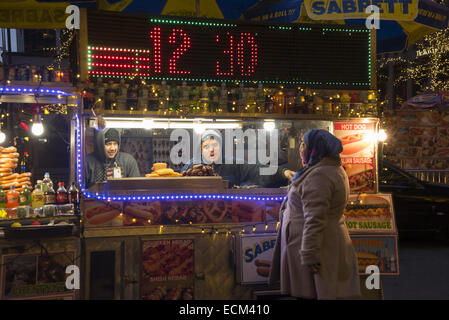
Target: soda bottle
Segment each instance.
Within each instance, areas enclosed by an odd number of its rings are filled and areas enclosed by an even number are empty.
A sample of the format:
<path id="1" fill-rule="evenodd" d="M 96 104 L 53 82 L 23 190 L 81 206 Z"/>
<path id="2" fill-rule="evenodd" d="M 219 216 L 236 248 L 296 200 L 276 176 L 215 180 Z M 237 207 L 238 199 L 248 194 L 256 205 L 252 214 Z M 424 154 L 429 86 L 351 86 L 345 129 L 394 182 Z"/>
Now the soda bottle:
<path id="1" fill-rule="evenodd" d="M 12 185 L 6 195 L 6 208 L 16 208 L 18 205 L 19 207 L 19 192 L 16 191 L 14 185 Z"/>
<path id="2" fill-rule="evenodd" d="M 79 192 L 77 188 L 76 187 L 75 182 L 72 182 L 70 187 L 68 191 L 68 202 L 75 205 L 75 207 L 77 206 L 79 197 Z"/>
<path id="3" fill-rule="evenodd" d="M 32 203 L 32 207 L 35 208 L 41 208 L 45 204 L 44 195 L 41 188 L 41 184 L 36 184 L 35 188 L 32 193 L 31 195 Z"/>
<path id="4" fill-rule="evenodd" d="M 47 184 L 45 187 L 44 198 L 45 204 L 54 204 L 56 203 L 56 199 L 55 192 L 53 188 L 52 184 Z"/>
<path id="5" fill-rule="evenodd" d="M 31 193 L 25 185 L 20 193 L 19 200 L 19 204 L 22 206 L 31 206 Z"/>
<path id="6" fill-rule="evenodd" d="M 67 191 L 64 186 L 64 182 L 60 182 L 59 181 L 58 186 L 59 187 L 56 194 L 56 203 L 60 205 L 68 203 L 67 202 L 68 197 L 67 195 Z"/>
<path id="7" fill-rule="evenodd" d="M 0 184 L 0 208 L 5 208 L 6 206 L 6 194 L 3 190 L 2 186 Z"/>

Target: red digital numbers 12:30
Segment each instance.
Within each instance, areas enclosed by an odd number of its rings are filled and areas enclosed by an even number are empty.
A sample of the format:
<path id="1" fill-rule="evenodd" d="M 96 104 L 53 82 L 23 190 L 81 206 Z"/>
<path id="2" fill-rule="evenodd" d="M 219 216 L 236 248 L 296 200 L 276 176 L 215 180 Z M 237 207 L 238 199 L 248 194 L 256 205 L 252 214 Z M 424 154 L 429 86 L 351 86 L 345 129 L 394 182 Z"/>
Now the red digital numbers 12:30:
<path id="1" fill-rule="evenodd" d="M 254 35 L 248 32 L 242 32 L 237 37 L 227 32 L 225 37 L 220 38 L 220 35 L 215 35 L 216 45 L 223 44 L 227 45 L 226 49 L 221 52 L 225 55 L 220 60 L 216 59 L 216 76 L 234 76 L 234 58 L 236 55 L 237 72 L 242 76 L 249 76 L 253 75 L 258 64 L 258 46 Z M 180 44 L 173 52 L 168 62 L 168 74 L 180 74 L 185 75 L 192 73 L 188 70 L 177 70 L 177 62 L 181 57 L 185 53 L 191 48 L 191 37 L 181 28 L 173 28 L 168 38 L 168 43 L 172 45 Z M 161 27 L 155 27 L 149 32 L 149 37 L 152 41 L 153 49 L 153 71 L 156 75 L 162 73 Z M 227 70 L 223 70 L 226 63 L 228 66 Z"/>

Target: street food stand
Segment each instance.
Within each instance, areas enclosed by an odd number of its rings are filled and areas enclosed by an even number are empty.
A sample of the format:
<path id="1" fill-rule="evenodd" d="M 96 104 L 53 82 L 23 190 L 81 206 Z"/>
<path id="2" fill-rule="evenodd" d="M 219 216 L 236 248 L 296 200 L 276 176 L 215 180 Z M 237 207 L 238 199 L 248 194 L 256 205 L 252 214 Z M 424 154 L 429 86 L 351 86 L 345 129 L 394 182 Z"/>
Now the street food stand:
<path id="1" fill-rule="evenodd" d="M 34 210 L 30 207 L 4 208 L 0 210 L 7 215 L 2 215 L 0 221 L 0 230 L 1 299 L 80 299 L 79 291 L 66 288 L 66 268 L 71 265 L 80 266 L 80 260 L 79 217 L 73 208 L 62 211 L 61 206 L 51 205 L 46 205 Z M 67 107 L 67 117 L 73 117 L 77 112 L 78 101 L 77 94 L 74 88 L 60 83 L 32 83 L 28 81 L 6 81 L 0 88 L 1 95 L 0 102 L 11 104 L 11 112 L 19 112 L 20 107 L 24 104 L 55 105 Z M 31 176 L 30 183 L 35 181 L 41 177 Z M 24 169 L 19 166 L 16 171 Z M 74 134 L 71 142 L 74 143 Z"/>
<path id="2" fill-rule="evenodd" d="M 278 226 L 279 207 L 286 194 L 287 183 L 273 187 L 232 186 L 221 178 L 208 173 L 194 176 L 180 176 L 172 171 L 160 176 L 151 169 L 154 163 L 163 162 L 180 173 L 183 163 L 173 161 L 172 152 L 180 142 L 178 130 L 187 130 L 192 141 L 206 129 L 263 132 L 265 146 L 281 142 L 273 152 L 280 155 L 276 163 L 292 170 L 300 169 L 298 151 L 301 135 L 313 128 L 328 129 L 347 143 L 343 157 L 353 192 L 347 214 L 351 218 L 347 223 L 360 258 L 379 265 L 381 274 L 398 274 L 396 231 L 390 195 L 378 195 L 377 166 L 377 137 L 379 122 L 375 115 L 374 40 L 371 31 L 361 28 L 319 26 L 246 24 L 234 21 L 157 17 L 100 12 L 82 12 L 86 22 L 80 33 L 80 50 L 87 54 L 81 58 L 81 80 L 86 80 L 83 103 L 75 122 L 75 154 L 73 159 L 77 180 L 83 195 L 82 204 L 83 226 L 82 243 L 84 257 L 83 272 L 83 296 L 87 299 L 146 299 L 157 300 L 180 299 L 252 299 L 264 292 L 276 293 L 266 285 L 271 251 Z M 138 162 L 142 178 L 113 178 L 86 189 L 84 178 L 86 155 L 93 151 L 94 132 L 99 126 L 99 118 L 104 118 L 107 127 L 118 128 L 122 135 L 121 151 L 129 152 Z M 154 83 L 142 106 L 133 93 L 146 86 L 148 82 Z M 230 136 L 232 146 L 241 142 L 249 150 L 250 138 Z M 258 100 L 251 93 L 255 87 L 266 95 Z M 296 101 L 289 88 L 299 93 Z M 373 297 L 373 293 L 364 292 L 365 298 Z M 214 94 L 224 88 L 226 95 Z M 187 102 L 182 104 L 183 91 Z M 382 290 L 375 290 L 378 299 Z M 358 147 L 348 146 L 357 141 Z"/>

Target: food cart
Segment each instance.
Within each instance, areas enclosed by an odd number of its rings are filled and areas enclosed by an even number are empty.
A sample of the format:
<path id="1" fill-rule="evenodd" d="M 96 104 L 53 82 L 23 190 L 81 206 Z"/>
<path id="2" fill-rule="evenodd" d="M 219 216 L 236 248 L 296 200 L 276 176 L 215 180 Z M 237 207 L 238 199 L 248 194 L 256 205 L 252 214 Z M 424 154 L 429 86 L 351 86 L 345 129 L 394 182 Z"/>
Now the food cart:
<path id="1" fill-rule="evenodd" d="M 278 209 L 286 193 L 287 181 L 270 181 L 256 187 L 250 184 L 232 185 L 205 166 L 194 167 L 189 176 L 181 176 L 182 168 L 195 153 L 204 132 L 211 129 L 223 133 L 223 149 L 236 159 L 238 150 L 246 160 L 252 152 L 262 151 L 253 163 L 296 170 L 300 169 L 298 152 L 300 139 L 305 132 L 314 128 L 327 129 L 349 144 L 359 142 L 358 148 L 345 147 L 343 162 L 351 180 L 352 195 L 347 214 L 351 219 L 347 222 L 361 261 L 379 265 L 381 274 L 397 274 L 397 243 L 391 197 L 378 194 L 377 167 L 377 137 L 379 122 L 375 115 L 374 38 L 370 30 L 358 28 L 277 24 L 269 25 L 220 20 L 134 15 L 100 12 L 81 12 L 86 22 L 80 32 L 81 64 L 81 79 L 87 81 L 82 89 L 84 99 L 75 122 L 75 172 L 82 193 L 83 253 L 83 296 L 87 299 L 252 299 L 267 294 L 277 295 L 275 290 L 266 286 L 271 251 L 278 226 Z M 86 155 L 94 152 L 94 136 L 105 127 L 118 129 L 121 134 L 121 151 L 131 154 L 138 164 L 141 177 L 127 178 L 110 177 L 106 182 L 86 187 Z M 381 290 L 364 291 L 365 298 L 380 298 Z M 173 170 L 161 171 L 156 166 L 165 162 Z"/>
<path id="2" fill-rule="evenodd" d="M 30 206 L 23 206 L 15 208 L 3 208 L 1 213 L 7 213 L 0 218 L 1 236 L 0 242 L 1 278 L 1 299 L 80 299 L 79 290 L 66 287 L 66 281 L 69 275 L 66 271 L 68 266 L 80 267 L 79 217 L 72 206 L 70 210 L 64 210 L 61 206 L 47 205 L 33 210 Z M 69 119 L 77 113 L 78 99 L 75 89 L 69 85 L 61 83 L 21 81 L 5 81 L 4 85 L 0 87 L 1 96 L 0 101 L 9 105 L 9 112 L 19 112 L 23 104 L 54 105 L 67 107 L 67 115 Z M 28 183 L 35 182 L 39 178 L 27 173 Z M 13 169 L 18 172 L 25 169 L 20 166 Z"/>

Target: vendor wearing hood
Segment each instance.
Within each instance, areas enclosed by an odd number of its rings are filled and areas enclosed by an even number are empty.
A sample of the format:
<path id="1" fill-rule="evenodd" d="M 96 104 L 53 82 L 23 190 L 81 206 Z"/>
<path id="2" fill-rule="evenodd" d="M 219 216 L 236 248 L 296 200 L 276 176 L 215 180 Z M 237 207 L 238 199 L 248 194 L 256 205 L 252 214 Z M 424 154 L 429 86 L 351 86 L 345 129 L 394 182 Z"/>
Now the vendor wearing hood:
<path id="1" fill-rule="evenodd" d="M 207 165 L 211 165 L 216 173 L 224 179 L 229 181 L 229 186 L 246 186 L 255 185 L 267 188 L 282 185 L 287 185 L 289 181 L 295 173 L 295 172 L 279 166 L 277 172 L 273 175 L 261 175 L 260 170 L 261 166 L 256 164 L 226 164 L 222 156 L 222 139 L 220 134 L 213 130 L 206 130 L 201 137 L 201 160 L 192 159 L 183 167 L 182 172 L 192 168 L 195 164 L 200 163 Z"/>
<path id="2" fill-rule="evenodd" d="M 120 148 L 121 138 L 118 130 L 113 128 L 107 128 L 101 131 L 95 131 L 94 138 L 94 152 L 86 156 L 86 175 L 85 173 L 86 187 L 88 188 L 98 182 L 106 182 L 108 174 L 108 169 L 120 168 L 120 175 L 122 178 L 129 177 L 140 177 L 140 174 L 136 160 L 130 154 L 123 152 L 119 152 Z M 109 172 L 113 172 L 111 169 Z"/>

